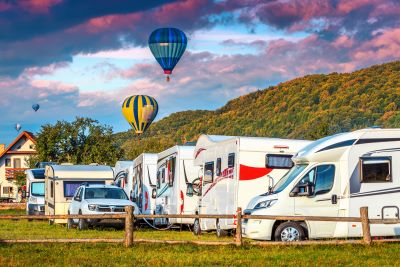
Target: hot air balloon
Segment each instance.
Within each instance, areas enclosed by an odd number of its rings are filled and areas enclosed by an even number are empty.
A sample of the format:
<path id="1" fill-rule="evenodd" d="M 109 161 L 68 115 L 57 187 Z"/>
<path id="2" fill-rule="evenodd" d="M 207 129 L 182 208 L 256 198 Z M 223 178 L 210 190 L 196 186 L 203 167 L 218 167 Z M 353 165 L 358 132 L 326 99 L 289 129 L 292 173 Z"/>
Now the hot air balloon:
<path id="1" fill-rule="evenodd" d="M 122 112 L 125 118 L 135 131 L 135 133 L 139 135 L 144 133 L 149 127 L 156 116 L 158 112 L 158 104 L 156 100 L 152 97 L 145 95 L 134 95 L 126 98 L 122 105 Z"/>
<path id="2" fill-rule="evenodd" d="M 18 133 L 22 127 L 21 124 L 17 123 L 15 125 L 15 129 Z"/>
<path id="3" fill-rule="evenodd" d="M 33 104 L 32 107 L 32 109 L 36 112 L 39 110 L 40 106 L 39 104 Z"/>
<path id="4" fill-rule="evenodd" d="M 153 31 L 150 36 L 148 41 L 150 50 L 156 59 L 163 69 L 165 74 L 167 75 L 167 81 L 169 81 L 169 76 L 183 54 L 186 48 L 187 44 L 187 38 L 184 32 L 178 29 L 174 28 L 160 28 Z"/>

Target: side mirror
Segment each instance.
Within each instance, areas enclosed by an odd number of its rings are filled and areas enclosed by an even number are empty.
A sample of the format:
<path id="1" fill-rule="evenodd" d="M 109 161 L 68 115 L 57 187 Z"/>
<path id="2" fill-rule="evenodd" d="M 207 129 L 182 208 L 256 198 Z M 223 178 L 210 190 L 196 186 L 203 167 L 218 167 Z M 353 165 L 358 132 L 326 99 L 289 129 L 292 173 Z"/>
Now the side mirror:
<path id="1" fill-rule="evenodd" d="M 152 197 L 154 200 L 157 196 L 157 190 L 158 189 L 154 188 L 152 190 Z"/>
<path id="2" fill-rule="evenodd" d="M 22 198 L 26 198 L 27 196 L 27 192 L 24 190 L 23 189 L 21 193 L 23 194 L 21 194 Z"/>
<path id="3" fill-rule="evenodd" d="M 194 192 L 193 184 L 189 183 L 187 185 L 186 196 L 191 197 L 193 196 Z"/>
<path id="4" fill-rule="evenodd" d="M 290 194 L 290 196 L 306 196 L 308 197 L 313 195 L 315 186 L 314 185 L 312 182 L 305 182 L 307 183 L 299 184 L 294 188 Z"/>
<path id="5" fill-rule="evenodd" d="M 77 196 L 73 199 L 76 201 L 80 202 L 81 200 L 82 199 L 78 196 Z"/>

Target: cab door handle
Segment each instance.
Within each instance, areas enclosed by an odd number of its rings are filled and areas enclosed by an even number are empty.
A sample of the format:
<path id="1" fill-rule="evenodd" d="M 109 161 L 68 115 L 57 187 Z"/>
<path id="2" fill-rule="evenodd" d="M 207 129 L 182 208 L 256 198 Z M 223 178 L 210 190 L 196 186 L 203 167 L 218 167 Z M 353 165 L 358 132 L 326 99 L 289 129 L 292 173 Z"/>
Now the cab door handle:
<path id="1" fill-rule="evenodd" d="M 333 194 L 331 198 L 331 203 L 333 204 L 337 204 L 337 195 L 335 194 Z"/>

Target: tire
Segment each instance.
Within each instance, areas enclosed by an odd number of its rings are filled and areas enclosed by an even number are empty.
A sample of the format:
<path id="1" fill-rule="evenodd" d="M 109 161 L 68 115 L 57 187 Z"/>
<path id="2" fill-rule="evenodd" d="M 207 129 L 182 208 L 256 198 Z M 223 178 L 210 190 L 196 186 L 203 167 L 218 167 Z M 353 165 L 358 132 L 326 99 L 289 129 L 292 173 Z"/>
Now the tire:
<path id="1" fill-rule="evenodd" d="M 299 223 L 295 222 L 285 222 L 281 224 L 277 227 L 277 228 L 274 235 L 276 241 L 291 242 L 304 240 L 305 238 L 305 233 L 303 228 Z"/>
<path id="2" fill-rule="evenodd" d="M 193 226 L 193 231 L 194 235 L 201 235 L 201 228 L 200 224 L 199 219 L 195 219 Z"/>
<path id="3" fill-rule="evenodd" d="M 220 222 L 221 221 L 217 220 L 216 225 L 216 234 L 218 238 L 224 237 L 228 235 L 228 232 L 225 230 L 221 229 Z"/>
<path id="4" fill-rule="evenodd" d="M 88 224 L 86 220 L 84 219 L 79 219 L 78 224 L 78 229 L 80 230 L 84 230 L 88 229 Z M 82 215 L 81 211 L 80 210 L 79 215 Z"/>

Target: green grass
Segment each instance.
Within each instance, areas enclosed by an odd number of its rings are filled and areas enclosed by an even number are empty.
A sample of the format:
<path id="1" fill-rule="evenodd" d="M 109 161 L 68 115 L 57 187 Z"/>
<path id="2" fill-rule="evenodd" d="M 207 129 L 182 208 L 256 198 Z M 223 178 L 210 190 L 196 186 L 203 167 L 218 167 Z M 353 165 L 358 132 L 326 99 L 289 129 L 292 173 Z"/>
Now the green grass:
<path id="1" fill-rule="evenodd" d="M 0 266 L 134 266 L 141 266 L 145 265 L 160 266 L 170 265 L 181 266 L 204 265 L 233 266 L 263 266 L 267 265 L 290 266 L 351 266 L 394 266 L 399 265 L 400 244 L 393 243 L 379 244 L 374 244 L 370 246 L 358 245 L 318 245 L 296 246 L 271 246 L 267 247 L 247 246 L 242 247 L 228 246 L 165 245 L 161 244 L 137 244 L 128 250 L 121 244 L 0 244 Z M 69 230 L 63 225 L 50 225 L 45 221 L 22 221 L 0 220 L 0 239 L 33 239 L 56 238 L 123 238 L 124 231 L 111 228 L 99 228 L 82 231 L 75 229 Z M 191 232 L 175 230 L 165 231 L 158 231 L 140 228 L 135 234 L 136 238 L 179 240 L 217 240 L 214 233 L 205 234 L 196 238 Z M 24 213 L 15 211 L 1 211 L 0 214 L 6 214 Z M 221 240 L 232 241 L 233 237 L 227 237 Z"/>
<path id="2" fill-rule="evenodd" d="M 155 266 L 197 266 L 201 265 L 206 266 L 264 266 L 268 265 L 275 266 L 377 266 L 395 266 L 399 264 L 398 254 L 400 250 L 400 244 L 377 244 L 367 247 L 362 245 L 314 246 L 281 246 L 264 248 L 258 247 L 245 247 L 239 248 L 232 246 L 222 246 L 216 247 L 210 246 L 174 245 L 160 245 L 140 244 L 128 249 L 118 244 L 37 244 L 33 245 L 25 244 L 15 244 L 13 245 L 0 245 L 0 266 L 142 266 L 146 265 Z"/>

